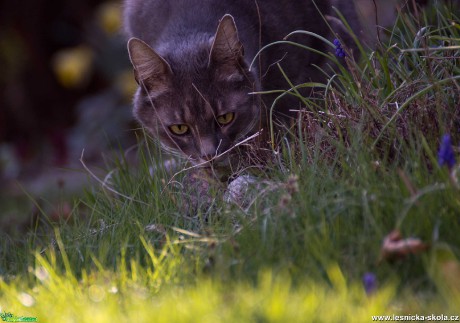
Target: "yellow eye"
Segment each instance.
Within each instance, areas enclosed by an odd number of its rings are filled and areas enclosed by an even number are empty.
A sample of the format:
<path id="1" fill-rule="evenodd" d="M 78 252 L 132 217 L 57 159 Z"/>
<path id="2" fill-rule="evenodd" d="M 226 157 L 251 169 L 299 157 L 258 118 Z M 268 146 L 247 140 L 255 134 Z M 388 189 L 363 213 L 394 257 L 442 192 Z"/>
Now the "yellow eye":
<path id="1" fill-rule="evenodd" d="M 222 125 L 226 125 L 233 121 L 234 117 L 234 113 L 232 112 L 230 112 L 223 115 L 217 117 L 217 119 L 218 123 Z"/>
<path id="2" fill-rule="evenodd" d="M 173 125 L 169 127 L 170 131 L 175 134 L 178 135 L 182 135 L 187 133 L 189 129 L 189 127 L 187 125 L 183 124 L 176 124 L 178 125 Z"/>

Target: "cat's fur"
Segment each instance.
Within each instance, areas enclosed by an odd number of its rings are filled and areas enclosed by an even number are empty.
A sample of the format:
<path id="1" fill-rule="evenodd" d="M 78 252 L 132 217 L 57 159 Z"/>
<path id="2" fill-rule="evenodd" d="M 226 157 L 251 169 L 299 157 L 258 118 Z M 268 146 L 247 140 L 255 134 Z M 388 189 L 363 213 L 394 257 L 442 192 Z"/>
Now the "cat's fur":
<path id="1" fill-rule="evenodd" d="M 130 40 L 128 44 L 129 53 L 139 87 L 134 100 L 134 115 L 153 137 L 158 139 L 168 151 L 179 152 L 196 164 L 212 161 L 215 165 L 226 165 L 232 162 L 229 154 L 223 154 L 237 143 L 262 128 L 267 128 L 267 110 L 275 96 L 250 95 L 249 93 L 262 90 L 286 89 L 290 87 L 275 63 L 279 63 L 293 84 L 322 80 L 322 76 L 314 65 L 321 65 L 324 60 L 322 56 L 291 45 L 275 45 L 264 51 L 250 70 L 249 64 L 262 46 L 281 40 L 289 33 L 295 30 L 305 30 L 322 35 L 331 40 L 335 38 L 321 15 L 333 15 L 331 1 L 317 0 L 315 6 L 312 0 L 187 0 L 126 0 L 124 16 L 125 30 Z M 327 51 L 326 45 L 315 37 L 304 35 L 295 35 L 289 39 L 320 51 Z M 277 103 L 275 114 L 277 118 L 294 115 L 289 110 L 298 107 L 298 103 L 290 98 Z M 335 0 L 336 4 L 353 25 L 357 22 L 352 2 Z M 175 134 L 170 127 L 175 125 L 187 125 L 185 134 Z M 332 18 L 332 24 L 340 35 L 345 37 L 344 28 Z M 232 119 L 227 125 L 220 122 L 223 116 Z"/>

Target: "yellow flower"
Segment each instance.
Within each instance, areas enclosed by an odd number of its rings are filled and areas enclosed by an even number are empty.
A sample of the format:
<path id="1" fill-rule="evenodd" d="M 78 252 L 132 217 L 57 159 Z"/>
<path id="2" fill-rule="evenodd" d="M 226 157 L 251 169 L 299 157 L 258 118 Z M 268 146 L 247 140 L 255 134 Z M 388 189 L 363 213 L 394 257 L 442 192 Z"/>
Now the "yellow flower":
<path id="1" fill-rule="evenodd" d="M 99 8 L 98 20 L 103 30 L 109 35 L 118 32 L 121 26 L 121 9 L 119 3 L 109 1 L 102 4 Z"/>
<path id="2" fill-rule="evenodd" d="M 52 60 L 52 66 L 59 83 L 65 87 L 70 88 L 81 86 L 88 77 L 91 71 L 94 54 L 90 48 L 84 45 L 81 45 L 76 47 L 62 50 L 55 54 Z"/>

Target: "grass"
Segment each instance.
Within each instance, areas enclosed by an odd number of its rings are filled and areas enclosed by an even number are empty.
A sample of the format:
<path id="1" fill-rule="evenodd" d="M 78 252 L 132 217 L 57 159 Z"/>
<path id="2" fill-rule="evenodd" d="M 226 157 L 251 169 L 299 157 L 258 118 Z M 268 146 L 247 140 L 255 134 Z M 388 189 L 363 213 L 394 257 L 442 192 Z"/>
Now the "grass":
<path id="1" fill-rule="evenodd" d="M 157 147 L 141 142 L 136 165 L 126 162 L 123 156 L 109 163 L 105 186 L 94 187 L 75 203 L 71 216 L 57 224 L 42 221 L 34 231 L 20 239 L 2 236 L 0 242 L 0 310 L 19 316 L 37 317 L 40 322 L 179 321 L 260 321 L 368 322 L 375 315 L 459 315 L 460 295 L 460 248 L 460 189 L 455 167 L 449 169 L 438 164 L 437 151 L 441 135 L 451 133 L 453 143 L 460 143 L 459 93 L 460 19 L 444 8 L 428 10 L 423 16 L 401 15 L 395 29 L 388 32 L 389 41 L 373 51 L 363 52 L 362 62 L 338 60 L 331 54 L 331 62 L 339 63 L 337 72 L 325 71 L 330 77 L 323 100 L 303 98 L 306 108 L 292 134 L 295 138 L 280 149 L 269 173 L 246 192 L 253 203 L 244 208 L 223 201 L 220 187 L 210 193 L 210 204 L 194 213 L 183 205 L 184 195 L 162 166 L 164 157 Z M 427 248 L 381 250 L 383 241 L 394 230 L 400 231 L 405 242 L 421 241 Z M 363 284 L 362 277 L 371 272 L 377 280 L 376 288 Z M 182 173 L 173 179 L 180 183 L 186 174 Z"/>

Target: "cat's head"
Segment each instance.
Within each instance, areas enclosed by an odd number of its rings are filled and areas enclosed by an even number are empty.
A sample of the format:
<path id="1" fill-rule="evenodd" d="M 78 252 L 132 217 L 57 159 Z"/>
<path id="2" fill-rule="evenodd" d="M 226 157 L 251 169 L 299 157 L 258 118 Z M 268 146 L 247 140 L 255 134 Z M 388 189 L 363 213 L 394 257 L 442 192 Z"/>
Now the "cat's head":
<path id="1" fill-rule="evenodd" d="M 166 150 L 182 154 L 196 164 L 201 164 L 211 160 L 214 165 L 228 165 L 230 154 L 223 154 L 247 136 L 254 133 L 259 128 L 260 110 L 257 96 L 247 94 L 256 90 L 255 80 L 244 59 L 243 47 L 239 39 L 235 23 L 231 15 L 225 15 L 221 20 L 214 36 L 204 39 L 188 40 L 184 43 L 177 44 L 177 48 L 165 50 L 162 56 L 141 40 L 132 37 L 128 43 L 129 53 L 139 87 L 134 100 L 134 115 L 153 137 L 157 139 Z"/>

